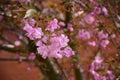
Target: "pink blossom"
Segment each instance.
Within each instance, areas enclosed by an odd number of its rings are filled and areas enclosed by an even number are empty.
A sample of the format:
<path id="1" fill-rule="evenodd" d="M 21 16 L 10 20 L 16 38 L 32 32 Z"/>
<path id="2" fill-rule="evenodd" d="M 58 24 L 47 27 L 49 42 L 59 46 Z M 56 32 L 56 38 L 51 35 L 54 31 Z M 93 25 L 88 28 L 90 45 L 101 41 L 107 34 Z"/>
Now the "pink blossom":
<path id="1" fill-rule="evenodd" d="M 112 33 L 111 38 L 116 38 L 116 36 L 117 35 L 113 34 Z"/>
<path id="2" fill-rule="evenodd" d="M 41 40 L 40 40 L 36 42 L 36 46 L 40 46 L 44 45 Z"/>
<path id="3" fill-rule="evenodd" d="M 51 45 L 47 45 L 49 46 L 44 45 L 37 48 L 38 52 L 38 54 L 42 55 L 42 58 L 46 59 L 48 57 L 61 58 L 62 58 L 62 54 L 59 54 L 60 49 L 55 46 L 57 45 L 53 44 Z"/>
<path id="4" fill-rule="evenodd" d="M 104 7 L 103 6 L 102 10 L 105 16 L 106 16 L 110 15 L 108 14 L 108 10 Z"/>
<path id="5" fill-rule="evenodd" d="M 79 38 L 80 38 L 84 40 L 92 38 L 91 37 L 90 32 L 83 30 L 81 30 L 81 32 L 80 30 L 78 34 Z"/>
<path id="6" fill-rule="evenodd" d="M 95 80 L 107 80 L 107 77 L 106 76 L 102 76 L 95 71 L 97 70 L 104 67 L 103 62 L 103 58 L 101 58 L 101 57 L 97 55 L 95 58 L 95 59 L 91 64 L 90 71 L 94 77 Z"/>
<path id="7" fill-rule="evenodd" d="M 103 48 L 107 47 L 108 43 L 109 45 L 109 40 L 102 40 L 100 44 Z"/>
<path id="8" fill-rule="evenodd" d="M 27 31 L 28 32 L 32 30 L 33 30 L 32 26 L 27 23 L 25 23 L 25 27 L 24 25 L 23 30 Z"/>
<path id="9" fill-rule="evenodd" d="M 64 27 L 65 25 L 65 23 L 63 22 L 59 22 L 59 25 Z"/>
<path id="10" fill-rule="evenodd" d="M 67 26 L 67 27 L 71 32 L 74 31 L 73 26 L 73 25 L 69 23 Z"/>
<path id="11" fill-rule="evenodd" d="M 79 23 L 82 27 L 86 27 L 86 23 L 84 21 L 80 21 Z"/>
<path id="12" fill-rule="evenodd" d="M 67 57 L 73 56 L 75 53 L 70 47 L 66 47 L 65 49 L 61 51 L 63 55 L 65 55 Z"/>
<path id="13" fill-rule="evenodd" d="M 16 46 L 20 46 L 21 44 L 21 42 L 19 41 L 15 41 L 14 44 Z"/>
<path id="14" fill-rule="evenodd" d="M 46 30 L 53 32 L 54 32 L 55 29 L 59 29 L 61 27 L 58 25 L 58 21 L 59 20 L 55 19 L 51 21 L 47 27 Z"/>
<path id="15" fill-rule="evenodd" d="M 51 43 L 54 44 L 58 44 L 60 46 L 58 47 L 63 47 L 67 46 L 69 41 L 68 37 L 63 34 L 62 34 L 58 37 L 52 37 L 50 40 Z"/>
<path id="16" fill-rule="evenodd" d="M 27 23 L 26 23 L 24 28 L 23 29 L 28 32 L 27 33 L 26 35 L 32 40 L 36 39 L 40 39 L 41 37 L 42 35 L 43 37 L 43 33 L 41 28 L 32 28 L 32 26 L 31 26 Z"/>
<path id="17" fill-rule="evenodd" d="M 91 25 L 92 24 L 93 24 L 95 20 L 94 16 L 90 15 L 92 14 L 87 14 L 84 18 L 84 19 L 86 23 Z"/>
<path id="18" fill-rule="evenodd" d="M 71 77 L 70 80 L 75 80 L 75 78 L 73 77 Z"/>
<path id="19" fill-rule="evenodd" d="M 103 62 L 103 58 L 99 56 L 96 56 L 95 59 L 95 63 L 100 64 Z"/>
<path id="20" fill-rule="evenodd" d="M 95 74 L 94 75 L 95 80 L 107 80 L 107 77 L 105 76 L 101 76 L 101 75 L 97 73 Z"/>
<path id="21" fill-rule="evenodd" d="M 94 41 L 90 42 L 87 43 L 92 46 L 96 46 L 96 42 Z"/>
<path id="22" fill-rule="evenodd" d="M 101 56 L 96 56 L 94 61 L 92 62 L 90 71 L 93 72 L 95 70 L 100 69 L 98 68 L 103 68 L 103 58 L 99 57 Z"/>
<path id="23" fill-rule="evenodd" d="M 108 70 L 107 73 L 109 77 L 109 80 L 114 80 L 115 79 L 115 75 L 111 72 L 113 71 Z"/>
<path id="24" fill-rule="evenodd" d="M 61 36 L 59 38 L 61 47 L 63 47 L 67 46 L 69 41 L 68 37 L 63 34 L 61 34 Z"/>
<path id="25" fill-rule="evenodd" d="M 43 36 L 43 38 L 41 40 L 45 43 L 47 43 L 48 39 L 48 37 L 47 36 Z"/>
<path id="26" fill-rule="evenodd" d="M 95 16 L 96 15 L 99 15 L 101 12 L 101 8 L 99 7 L 95 7 L 93 12 Z"/>
<path id="27" fill-rule="evenodd" d="M 93 76 L 95 80 L 114 80 L 115 78 L 115 77 L 112 72 L 113 71 L 108 70 L 106 73 L 108 74 L 105 76 L 100 75 L 97 71 L 99 69 L 104 69 L 105 64 L 104 66 L 103 62 L 103 58 L 99 56 L 96 56 L 95 59 L 91 64 L 90 71 Z"/>
<path id="28" fill-rule="evenodd" d="M 36 58 L 35 53 L 31 53 L 28 57 L 29 60 L 34 60 Z"/>
<path id="29" fill-rule="evenodd" d="M 48 47 L 44 45 L 42 46 L 41 46 L 37 48 L 38 54 L 40 54 L 41 55 L 43 59 L 45 59 L 49 56 L 48 51 Z"/>
<path id="30" fill-rule="evenodd" d="M 33 26 L 34 26 L 36 21 L 34 19 L 30 18 L 29 20 L 28 18 L 28 23 Z"/>
<path id="31" fill-rule="evenodd" d="M 42 28 L 33 28 L 33 29 L 29 31 L 26 35 L 32 40 L 36 39 L 40 39 L 41 37 L 42 35 L 43 37 L 43 33 L 41 29 Z"/>
<path id="32" fill-rule="evenodd" d="M 27 70 L 30 71 L 31 69 L 30 65 L 28 68 L 27 66 Z"/>
<path id="33" fill-rule="evenodd" d="M 104 39 L 108 38 L 108 34 L 104 34 L 103 31 L 99 31 L 101 32 L 98 32 L 98 36 L 100 39 Z"/>
<path id="34" fill-rule="evenodd" d="M 48 46 L 49 52 L 49 56 L 52 57 L 58 58 L 62 58 L 63 55 L 59 53 L 60 49 L 59 46 L 58 48 L 56 44 L 52 44 Z"/>
<path id="35" fill-rule="evenodd" d="M 20 56 L 18 61 L 21 62 L 23 61 L 22 56 L 21 58 Z"/>
<path id="36" fill-rule="evenodd" d="M 22 40 L 23 38 L 22 34 L 21 36 L 20 34 L 19 39 Z"/>

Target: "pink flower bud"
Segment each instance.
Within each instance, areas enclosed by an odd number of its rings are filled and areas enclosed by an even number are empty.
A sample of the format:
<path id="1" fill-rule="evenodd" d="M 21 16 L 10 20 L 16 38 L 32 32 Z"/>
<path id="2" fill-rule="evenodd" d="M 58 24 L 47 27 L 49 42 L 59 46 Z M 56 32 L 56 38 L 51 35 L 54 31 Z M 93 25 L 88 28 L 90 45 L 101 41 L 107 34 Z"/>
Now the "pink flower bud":
<path id="1" fill-rule="evenodd" d="M 14 44 L 16 46 L 20 46 L 21 44 L 21 42 L 19 41 L 15 41 Z"/>

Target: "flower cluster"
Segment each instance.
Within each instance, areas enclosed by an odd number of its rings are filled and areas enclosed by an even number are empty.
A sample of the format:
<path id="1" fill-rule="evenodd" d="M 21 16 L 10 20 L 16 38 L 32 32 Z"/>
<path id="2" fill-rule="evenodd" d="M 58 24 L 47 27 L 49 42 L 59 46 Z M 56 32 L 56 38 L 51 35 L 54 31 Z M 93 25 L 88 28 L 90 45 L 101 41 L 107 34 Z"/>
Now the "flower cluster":
<path id="1" fill-rule="evenodd" d="M 98 33 L 98 37 L 100 40 L 100 45 L 104 48 L 109 44 L 109 40 L 106 38 L 108 38 L 108 34 L 106 34 L 102 31 L 101 31 L 99 32 Z"/>
<path id="2" fill-rule="evenodd" d="M 94 37 L 96 37 L 96 40 L 92 41 L 88 41 L 88 45 L 92 46 L 96 46 L 100 45 L 101 47 L 106 48 L 110 42 L 108 39 L 108 34 L 103 32 L 103 30 L 102 30 L 98 32 L 94 31 L 90 32 L 91 31 L 85 31 L 85 29 L 81 29 L 83 30 L 79 30 L 78 37 L 83 40 L 90 40 L 92 37 L 94 32 L 95 33 L 98 35 Z M 115 37 L 114 33 L 112 36 L 111 34 L 111 38 L 115 38 Z"/>
<path id="3" fill-rule="evenodd" d="M 74 55 L 74 51 L 68 46 L 67 46 L 69 41 L 68 37 L 63 34 L 59 35 L 61 36 L 53 36 L 49 38 L 51 39 L 45 41 L 50 41 L 50 44 L 46 45 L 44 44 L 42 40 L 40 40 L 36 43 L 36 47 L 37 46 L 39 47 L 37 49 L 39 54 L 42 55 L 42 56 L 44 59 L 49 56 L 49 57 L 62 58 L 64 56 L 69 57 L 73 55 Z"/>
<path id="4" fill-rule="evenodd" d="M 112 72 L 111 70 L 107 70 L 107 73 L 106 71 L 107 76 L 103 75 L 100 75 L 97 71 L 101 70 L 105 68 L 105 65 L 103 63 L 103 58 L 99 57 L 101 56 L 96 56 L 94 61 L 91 63 L 90 72 L 94 77 L 95 80 L 114 80 L 115 78 L 115 77 Z"/>
<path id="5" fill-rule="evenodd" d="M 32 23 L 33 26 L 35 21 L 33 20 L 27 20 L 27 22 L 25 22 L 25 25 L 23 29 L 28 33 L 26 34 L 29 39 L 33 40 L 37 40 L 36 45 L 38 48 L 37 47 L 38 55 L 39 53 L 42 57 L 42 58 L 46 59 L 47 57 L 62 58 L 64 56 L 69 57 L 75 54 L 71 47 L 69 46 L 68 45 L 69 40 L 67 36 L 65 34 L 61 33 L 60 35 L 53 33 L 55 30 L 55 29 L 59 29 L 61 27 L 58 25 L 58 21 L 58 20 L 56 19 L 52 20 L 45 30 L 52 32 L 51 34 L 47 34 L 47 33 L 45 34 L 43 33 L 41 28 L 36 28 L 32 27 L 30 23 Z"/>

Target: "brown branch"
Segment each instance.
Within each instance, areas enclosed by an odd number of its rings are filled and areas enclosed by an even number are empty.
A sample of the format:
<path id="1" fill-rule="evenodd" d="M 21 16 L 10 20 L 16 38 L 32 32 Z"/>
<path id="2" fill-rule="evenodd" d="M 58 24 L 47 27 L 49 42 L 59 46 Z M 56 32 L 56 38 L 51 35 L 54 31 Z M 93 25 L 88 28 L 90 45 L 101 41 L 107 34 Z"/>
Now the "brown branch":
<path id="1" fill-rule="evenodd" d="M 74 41 L 73 43 L 71 39 L 70 41 L 72 42 L 69 42 L 70 47 L 75 51 L 75 55 L 73 59 L 77 60 L 76 61 L 76 62 L 73 61 L 74 66 L 74 70 L 76 78 L 76 80 L 84 80 L 84 79 L 81 67 L 80 62 L 80 56 L 79 56 L 77 51 L 76 44 L 74 46 Z M 66 10 L 69 10 L 67 11 L 66 12 L 66 18 L 65 22 L 66 26 L 65 28 L 67 28 L 67 24 L 72 20 L 72 14 L 71 10 L 72 12 L 71 8 L 70 4 L 71 6 L 70 1 L 72 0 L 66 0 L 66 5 L 65 3 Z M 69 33 L 70 33 L 68 29 L 66 32 L 65 30 L 65 32 L 69 39 L 70 39 L 70 37 Z"/>
<path id="2" fill-rule="evenodd" d="M 65 70 L 61 65 L 57 59 L 55 59 L 55 63 L 57 64 L 65 78 L 68 80 L 69 80 L 69 76 L 67 74 Z"/>
<path id="3" fill-rule="evenodd" d="M 1 61 L 19 61 L 19 58 L 13 57 L 7 57 L 9 58 L 3 57 L 5 58 L 1 57 L 0 60 Z M 19 57 L 23 60 L 21 61 L 28 61 L 27 57 Z"/>
<path id="4" fill-rule="evenodd" d="M 11 44 L 15 44 L 14 43 L 10 41 L 7 37 L 0 33 L 0 38 Z"/>
<path id="5" fill-rule="evenodd" d="M 13 53 L 17 52 L 21 52 L 25 53 L 27 51 L 25 50 L 20 47 L 15 47 L 14 45 L 10 45 L 0 44 L 0 50 L 6 50 L 4 51 L 15 52 Z"/>

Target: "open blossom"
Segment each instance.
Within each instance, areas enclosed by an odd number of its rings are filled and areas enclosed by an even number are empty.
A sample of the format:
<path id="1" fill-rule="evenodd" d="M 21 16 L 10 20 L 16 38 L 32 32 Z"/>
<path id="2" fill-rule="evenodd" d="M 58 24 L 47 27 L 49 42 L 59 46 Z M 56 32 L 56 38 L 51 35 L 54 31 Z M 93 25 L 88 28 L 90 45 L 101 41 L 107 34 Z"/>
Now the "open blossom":
<path id="1" fill-rule="evenodd" d="M 92 38 L 91 37 L 91 36 L 90 32 L 83 30 L 81 30 L 80 32 L 79 30 L 78 37 L 84 40 Z"/>
<path id="2" fill-rule="evenodd" d="M 42 35 L 43 37 L 43 33 L 41 29 L 41 28 L 33 28 L 32 30 L 27 33 L 27 36 L 32 40 L 36 39 L 40 39 L 41 37 Z"/>
<path id="3" fill-rule="evenodd" d="M 62 54 L 67 57 L 69 57 L 75 54 L 75 52 L 69 47 L 67 47 L 63 50 L 61 50 L 61 54 Z"/>
<path id="4" fill-rule="evenodd" d="M 99 15 L 101 12 L 101 8 L 99 7 L 95 7 L 93 12 L 95 16 L 96 15 Z"/>
<path id="5" fill-rule="evenodd" d="M 39 54 L 43 57 L 42 58 L 46 59 L 48 56 L 48 50 L 47 46 L 43 45 L 44 46 L 40 46 L 37 48 L 38 54 Z"/>
<path id="6" fill-rule="evenodd" d="M 106 16 L 110 15 L 108 13 L 108 11 L 104 6 L 102 9 L 104 15 Z"/>
<path id="7" fill-rule="evenodd" d="M 45 43 L 47 43 L 48 39 L 48 37 L 47 36 L 43 36 L 43 38 L 41 40 Z"/>
<path id="8" fill-rule="evenodd" d="M 84 19 L 86 23 L 91 25 L 92 24 L 94 23 L 95 19 L 93 15 L 89 14 L 87 14 L 84 18 Z"/>
<path id="9" fill-rule="evenodd" d="M 63 22 L 59 22 L 59 25 L 63 27 L 65 26 L 65 23 Z"/>
<path id="10" fill-rule="evenodd" d="M 53 32 L 54 32 L 55 29 L 59 29 L 61 27 L 58 25 L 58 21 L 59 20 L 55 19 L 51 21 L 47 27 L 46 30 Z"/>
<path id="11" fill-rule="evenodd" d="M 104 39 L 108 38 L 108 34 L 106 32 L 106 35 L 103 31 L 99 31 L 101 32 L 98 32 L 98 36 L 100 39 Z"/>
<path id="12" fill-rule="evenodd" d="M 57 43 L 59 47 L 63 47 L 67 46 L 69 41 L 68 37 L 63 34 L 62 34 L 58 37 L 52 37 L 50 40 L 50 41 L 52 44 L 56 44 L 57 46 Z"/>
<path id="13" fill-rule="evenodd" d="M 36 58 L 35 53 L 31 53 L 28 57 L 29 60 L 34 60 Z"/>
<path id="14" fill-rule="evenodd" d="M 52 44 L 48 46 L 49 51 L 49 55 L 50 57 L 61 58 L 64 56 L 58 52 L 60 52 L 60 46 L 59 48 L 56 44 Z"/>
<path id="15" fill-rule="evenodd" d="M 27 23 L 26 23 L 23 29 L 28 33 L 26 34 L 27 36 L 28 37 L 32 40 L 36 39 L 40 39 L 41 37 L 42 35 L 43 37 L 43 33 L 41 28 L 34 28 Z"/>
<path id="16" fill-rule="evenodd" d="M 116 38 L 116 36 L 117 35 L 113 34 L 109 37 L 114 38 Z"/>
<path id="17" fill-rule="evenodd" d="M 52 44 L 54 45 L 44 45 L 40 46 L 37 48 L 38 54 L 39 54 L 43 57 L 41 58 L 47 59 L 45 58 L 49 57 L 62 58 L 62 54 L 59 54 L 60 49 L 55 46 L 57 45 Z"/>
<path id="18" fill-rule="evenodd" d="M 92 46 L 96 46 L 96 42 L 94 41 L 90 42 L 87 43 Z"/>
<path id="19" fill-rule="evenodd" d="M 67 27 L 71 32 L 74 31 L 73 26 L 73 25 L 69 23 L 67 26 Z"/>
<path id="20" fill-rule="evenodd" d="M 109 40 L 102 40 L 100 44 L 103 48 L 107 47 L 108 43 L 109 45 Z"/>

